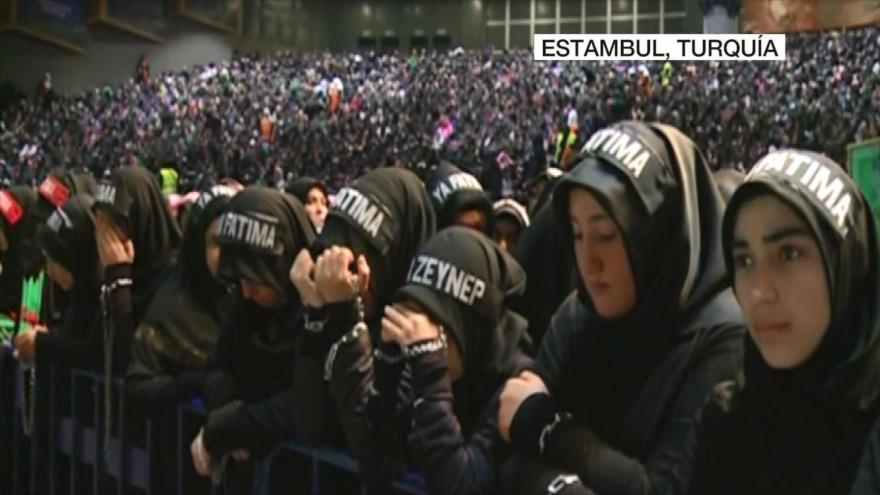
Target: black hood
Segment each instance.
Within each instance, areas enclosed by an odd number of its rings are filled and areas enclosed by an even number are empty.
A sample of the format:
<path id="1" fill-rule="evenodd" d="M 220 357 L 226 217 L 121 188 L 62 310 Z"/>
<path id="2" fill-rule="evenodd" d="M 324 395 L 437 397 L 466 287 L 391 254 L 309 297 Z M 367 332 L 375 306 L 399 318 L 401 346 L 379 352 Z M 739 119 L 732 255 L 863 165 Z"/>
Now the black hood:
<path id="1" fill-rule="evenodd" d="M 83 194 L 73 196 L 50 216 L 45 225 L 40 226 L 37 235 L 40 252 L 44 251 L 73 275 L 74 285 L 64 310 L 64 321 L 59 330 L 80 338 L 94 326 L 99 313 L 100 274 L 95 233 L 95 218 L 93 210 L 93 197 Z"/>
<path id="2" fill-rule="evenodd" d="M 727 168 L 716 171 L 713 175 L 724 200 L 728 202 L 738 187 L 742 184 L 745 179 L 745 174 L 737 170 L 730 168 Z"/>
<path id="3" fill-rule="evenodd" d="M 95 198 L 95 207 L 106 209 L 133 241 L 135 256 L 132 269 L 136 290 L 140 280 L 151 280 L 171 262 L 180 240 L 180 232 L 167 202 L 161 192 L 156 178 L 145 169 L 138 166 L 126 166 L 115 169 L 108 179 L 100 182 Z"/>
<path id="4" fill-rule="evenodd" d="M 35 214 L 38 194 L 31 188 L 26 186 L 14 186 L 6 190 L 0 190 L 0 262 L 2 269 L 0 276 L 0 312 L 7 313 L 19 310 L 22 281 L 25 275 L 25 265 L 33 265 L 33 258 L 39 258 L 39 251 L 34 244 L 34 239 L 39 222 Z"/>
<path id="5" fill-rule="evenodd" d="M 455 224 L 456 216 L 461 212 L 476 209 L 484 214 L 486 219 L 484 232 L 491 233 L 494 215 L 490 198 L 484 191 L 478 179 L 472 175 L 461 170 L 451 163 L 443 162 L 434 169 L 426 182 L 426 187 L 437 216 L 438 228 L 442 229 Z"/>
<path id="6" fill-rule="evenodd" d="M 795 368 L 783 370 L 771 368 L 764 360 L 752 339 L 746 338 L 743 360 L 742 410 L 750 429 L 746 440 L 758 448 L 753 450 L 756 464 L 765 468 L 755 474 L 757 481 L 783 492 L 843 493 L 849 491 L 868 432 L 878 416 L 880 387 L 880 258 L 876 223 L 865 198 L 841 167 L 823 155 L 801 150 L 786 150 L 768 154 L 755 165 L 743 184 L 734 194 L 724 218 L 723 237 L 728 270 L 732 278 L 732 235 L 737 215 L 744 203 L 758 195 L 774 194 L 795 211 L 811 230 L 823 258 L 831 307 L 831 317 L 829 327 L 813 354 Z"/>
<path id="7" fill-rule="evenodd" d="M 221 218 L 219 239 L 221 244 L 219 275 L 229 282 L 238 283 L 240 278 L 272 287 L 291 298 L 295 293 L 295 289 L 289 281 L 288 274 L 295 258 L 301 249 L 311 247 L 315 239 L 313 230 L 302 205 L 296 198 L 271 188 L 252 186 L 244 189 L 229 201 Z"/>
<path id="8" fill-rule="evenodd" d="M 212 277 L 205 261 L 205 234 L 211 223 L 220 216 L 236 190 L 225 186 L 216 186 L 201 193 L 192 206 L 189 219 L 173 274 L 162 283 L 146 312 L 143 321 L 159 328 L 178 350 L 184 351 L 183 355 L 195 357 L 199 363 L 204 360 L 216 342 L 222 320 L 228 310 L 229 300 L 224 285 Z M 177 351 L 174 356 L 182 355 Z M 157 349 L 160 353 L 166 350 Z"/>
<path id="9" fill-rule="evenodd" d="M 536 200 L 530 211 L 532 216 L 536 216 L 547 203 L 551 200 L 554 189 L 559 179 L 563 176 L 563 171 L 554 167 L 550 167 L 534 178 L 527 184 L 527 189 L 531 189 L 542 182 L 546 182 L 543 190 Z"/>
<path id="10" fill-rule="evenodd" d="M 831 323 L 815 353 L 796 369 L 784 371 L 771 370 L 762 359 L 753 341 L 747 338 L 745 357 L 746 384 L 752 378 L 809 393 L 840 393 L 857 399 L 862 405 L 877 404 L 880 393 L 880 260 L 876 222 L 864 196 L 857 186 L 839 165 L 823 155 L 803 150 L 786 150 L 768 154 L 755 165 L 743 184 L 734 194 L 724 218 L 723 239 L 728 270 L 732 277 L 732 235 L 737 213 L 746 201 L 760 194 L 774 194 L 795 211 L 810 228 L 822 253 L 831 301 Z"/>
<path id="11" fill-rule="evenodd" d="M 508 216 L 514 220 L 519 225 L 521 230 L 528 228 L 530 224 L 530 218 L 526 209 L 526 208 L 515 200 L 509 198 L 505 198 L 497 201 L 493 204 L 493 208 L 496 219 L 502 216 Z"/>
<path id="12" fill-rule="evenodd" d="M 51 171 L 38 187 L 39 199 L 37 207 L 37 216 L 44 222 L 55 210 L 65 204 L 70 197 L 81 194 L 94 197 L 97 190 L 97 184 L 93 176 L 89 173 L 58 168 Z"/>
<path id="13" fill-rule="evenodd" d="M 642 334 L 662 328 L 677 328 L 670 325 L 672 319 L 684 317 L 726 287 L 725 269 L 720 240 L 720 232 L 724 203 L 702 153 L 693 141 L 676 129 L 667 125 L 625 121 L 600 130 L 593 134 L 583 148 L 581 162 L 560 180 L 554 192 L 553 203 L 557 226 L 562 230 L 563 241 L 573 259 L 573 241 L 568 212 L 569 192 L 575 186 L 591 192 L 613 218 L 623 235 L 636 286 L 637 300 L 635 307 L 625 316 L 608 321 L 599 318 L 580 277 L 577 282 L 580 299 L 597 319 L 617 328 Z M 689 325 L 677 326 L 678 331 L 690 331 Z"/>
<path id="14" fill-rule="evenodd" d="M 76 195 L 82 195 L 93 197 L 97 189 L 97 184 L 92 175 L 86 172 L 80 172 L 58 168 L 49 173 L 37 190 L 39 196 L 35 209 L 35 214 L 39 224 L 43 224 L 56 209 L 64 205 L 68 199 Z M 34 275 L 40 269 L 42 260 L 41 253 L 36 252 L 25 258 L 25 274 Z"/>
<path id="15" fill-rule="evenodd" d="M 354 253 L 365 255 L 371 268 L 371 288 L 377 308 L 389 301 L 393 293 L 403 284 L 411 258 L 415 252 L 435 231 L 435 217 L 428 195 L 422 182 L 413 172 L 400 168 L 384 168 L 371 171 L 337 194 L 317 243 L 314 251 L 316 255 L 334 244 L 350 247 Z"/>
<path id="16" fill-rule="evenodd" d="M 182 282 L 182 286 L 197 299 L 205 298 L 203 302 L 210 305 L 211 301 L 216 300 L 221 294 L 223 286 L 211 276 L 205 260 L 205 236 L 210 224 L 222 214 L 225 207 L 236 193 L 234 189 L 224 186 L 215 186 L 210 189 L 201 192 L 190 208 L 189 217 L 182 241 L 176 269 Z"/>
<path id="17" fill-rule="evenodd" d="M 81 278 L 96 279 L 98 258 L 95 234 L 95 218 L 92 210 L 93 204 L 93 197 L 84 194 L 72 196 L 62 207 L 56 209 L 50 216 L 44 225 L 39 227 L 37 236 L 39 247 L 74 276 L 74 280 L 78 287 Z"/>
<path id="18" fill-rule="evenodd" d="M 405 283 L 394 297 L 398 300 L 412 300 L 425 309 L 434 321 L 440 322 L 459 346 L 466 374 L 487 373 L 494 375 L 511 373 L 525 338 L 527 324 L 521 316 L 508 309 L 513 301 L 524 293 L 526 282 L 525 272 L 516 261 L 485 235 L 465 227 L 453 226 L 439 232 L 417 251 L 410 264 Z"/>
<path id="19" fill-rule="evenodd" d="M 301 177 L 288 184 L 286 191 L 297 198 L 304 206 L 308 200 L 308 195 L 310 191 L 316 187 L 322 191 L 325 197 L 327 196 L 327 191 L 325 186 L 322 182 L 315 178 L 309 177 Z"/>

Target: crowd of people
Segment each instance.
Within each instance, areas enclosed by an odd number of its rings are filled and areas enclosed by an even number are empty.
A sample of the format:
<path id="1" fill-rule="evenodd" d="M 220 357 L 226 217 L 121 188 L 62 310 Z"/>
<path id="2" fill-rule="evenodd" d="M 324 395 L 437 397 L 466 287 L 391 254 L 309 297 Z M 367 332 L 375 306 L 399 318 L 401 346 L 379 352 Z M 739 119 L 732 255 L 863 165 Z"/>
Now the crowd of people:
<path id="1" fill-rule="evenodd" d="M 161 445 L 182 434 L 161 419 L 182 402 L 201 396 L 209 415 L 190 445 L 193 467 L 228 493 L 248 492 L 255 476 L 253 461 L 286 439 L 349 450 L 370 493 L 388 493 L 399 474 L 415 468 L 429 493 L 637 494 L 712 493 L 879 493 L 880 483 L 880 228 L 864 194 L 841 166 L 844 143 L 880 132 L 880 30 L 870 28 L 849 32 L 790 36 L 789 61 L 782 64 L 542 65 L 521 54 L 454 53 L 411 57 L 344 55 L 248 57 L 152 79 L 142 59 L 138 81 L 73 98 L 43 96 L 39 103 L 6 113 L 0 154 L 10 186 L 0 190 L 0 310 L 11 323 L 15 357 L 39 381 L 41 365 L 94 369 L 108 376 L 124 376 L 128 416 L 154 419 Z M 172 492 L 181 473 L 173 461 L 159 459 L 155 486 Z M 42 272 L 44 304 L 34 309 L 29 293 Z M 182 184 L 163 191 L 167 175 L 158 168 L 179 170 Z M 102 417 L 113 418 L 108 379 Z M 37 399 L 29 420 L 48 421 Z"/>
<path id="2" fill-rule="evenodd" d="M 151 78 L 146 60 L 141 58 L 134 77 L 121 85 L 101 87 L 80 95 L 57 96 L 58 87 L 40 85 L 40 104 L 13 105 L 0 117 L 0 180 L 12 183 L 39 183 L 52 166 L 85 167 L 99 177 L 121 164 L 138 163 L 156 169 L 164 162 L 175 162 L 189 191 L 226 176 L 273 187 L 302 175 L 318 177 L 334 191 L 371 169 L 388 163 L 413 167 L 442 157 L 477 175 L 497 162 L 512 163 L 505 192 L 517 191 L 555 154 L 556 134 L 576 122 L 580 139 L 609 122 L 625 118 L 669 123 L 683 130 L 700 144 L 712 166 L 746 168 L 769 149 L 797 146 L 820 150 L 839 162 L 845 161 L 845 144 L 880 135 L 880 30 L 870 27 L 851 31 L 788 35 L 787 61 L 779 63 L 538 63 L 524 50 L 498 54 L 462 51 L 403 55 L 385 54 L 276 54 L 272 56 L 244 56 Z"/>

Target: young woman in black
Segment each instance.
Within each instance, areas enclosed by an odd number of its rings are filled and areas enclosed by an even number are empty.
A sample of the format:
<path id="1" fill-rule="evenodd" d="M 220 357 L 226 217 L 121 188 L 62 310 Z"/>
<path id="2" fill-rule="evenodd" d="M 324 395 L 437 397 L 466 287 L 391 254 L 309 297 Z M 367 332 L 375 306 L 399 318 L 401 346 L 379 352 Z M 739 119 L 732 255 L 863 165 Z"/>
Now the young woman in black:
<path id="1" fill-rule="evenodd" d="M 726 266 L 748 327 L 742 373 L 736 380 L 720 384 L 698 418 L 689 441 L 683 473 L 690 473 L 690 483 L 677 487 L 675 492 L 731 494 L 738 493 L 784 494 L 791 493 L 880 494 L 880 273 L 877 223 L 864 196 L 840 166 L 823 155 L 803 150 L 791 149 L 767 154 L 753 167 L 744 184 L 736 190 L 724 218 L 723 237 Z"/>
<path id="2" fill-rule="evenodd" d="M 578 288 L 557 310 L 540 347 L 533 370 L 510 380 L 502 393 L 499 414 L 500 433 L 521 455 L 510 460 L 501 476 L 506 491 L 522 493 L 589 489 L 597 493 L 645 494 L 662 492 L 674 480 L 687 425 L 717 381 L 733 377 L 740 359 L 743 323 L 735 300 L 726 282 L 720 237 L 723 202 L 698 147 L 679 131 L 666 125 L 623 122 L 595 132 L 585 146 L 581 163 L 560 180 L 553 197 L 557 225 L 571 250 L 577 268 Z"/>
<path id="3" fill-rule="evenodd" d="M 191 446 L 194 464 L 200 474 L 222 474 L 227 490 L 245 490 L 251 483 L 250 465 L 223 465 L 228 458 L 243 461 L 251 455 L 262 455 L 278 442 L 294 435 L 292 378 L 295 362 L 295 343 L 303 326 L 301 298 L 286 276 L 297 252 L 310 247 L 314 240 L 314 233 L 303 207 L 297 199 L 274 189 L 252 186 L 238 193 L 226 206 L 219 225 L 220 260 L 219 276 L 237 289 L 230 310 L 221 327 L 216 345 L 207 362 L 208 370 L 203 389 L 203 397 L 209 413 L 206 424 Z"/>
<path id="4" fill-rule="evenodd" d="M 217 186 L 199 195 L 192 208 L 175 267 L 160 287 L 135 333 L 126 380 L 127 396 L 136 401 L 138 407 L 151 409 L 176 404 L 201 390 L 207 358 L 214 347 L 229 301 L 226 285 L 221 282 L 217 275 L 220 251 L 219 239 L 220 217 L 225 206 L 236 191 L 224 186 Z"/>
<path id="5" fill-rule="evenodd" d="M 410 265 L 406 282 L 383 312 L 381 342 L 374 348 L 363 341 L 359 351 L 373 355 L 373 382 L 360 414 L 367 425 L 373 452 L 361 451 L 361 464 L 375 481 L 384 475 L 387 484 L 410 463 L 423 475 L 429 493 L 483 494 L 495 489 L 497 463 L 507 450 L 497 432 L 498 394 L 506 379 L 532 362 L 522 351 L 525 342 L 527 321 L 509 309 L 510 301 L 521 295 L 525 285 L 525 275 L 519 265 L 496 244 L 484 235 L 469 228 L 454 226 L 439 232 L 417 251 Z M 385 489 L 379 484 L 375 487 L 380 493 Z"/>

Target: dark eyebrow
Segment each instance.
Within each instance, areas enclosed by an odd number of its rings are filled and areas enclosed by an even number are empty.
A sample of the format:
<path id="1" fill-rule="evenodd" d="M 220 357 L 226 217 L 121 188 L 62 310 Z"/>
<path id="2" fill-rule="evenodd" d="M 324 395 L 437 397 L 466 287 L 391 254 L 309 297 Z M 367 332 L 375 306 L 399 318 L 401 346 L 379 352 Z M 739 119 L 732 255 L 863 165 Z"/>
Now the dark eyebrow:
<path id="1" fill-rule="evenodd" d="M 800 236 L 810 236 L 808 231 L 800 227 L 785 227 L 765 235 L 762 239 L 764 244 L 770 244 L 784 239 L 789 237 Z M 732 245 L 732 249 L 748 249 L 749 245 L 746 240 L 739 238 L 734 238 Z"/>
<path id="2" fill-rule="evenodd" d="M 801 227 L 785 227 L 764 236 L 763 239 L 764 244 L 770 244 L 779 241 L 788 237 L 801 236 L 805 236 L 810 237 L 810 233 Z"/>

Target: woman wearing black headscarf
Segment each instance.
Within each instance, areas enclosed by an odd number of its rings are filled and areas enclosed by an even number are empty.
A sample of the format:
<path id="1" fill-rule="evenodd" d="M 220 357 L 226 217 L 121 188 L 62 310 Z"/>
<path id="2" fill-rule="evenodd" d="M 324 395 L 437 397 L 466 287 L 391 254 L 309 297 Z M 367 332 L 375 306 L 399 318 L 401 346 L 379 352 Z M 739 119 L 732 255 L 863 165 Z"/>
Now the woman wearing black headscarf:
<path id="1" fill-rule="evenodd" d="M 321 232 L 328 213 L 328 201 L 326 187 L 321 181 L 311 177 L 302 177 L 291 182 L 286 191 L 298 198 L 305 208 L 311 222 L 317 233 Z"/>
<path id="2" fill-rule="evenodd" d="M 338 194 L 314 252 L 320 255 L 314 263 L 310 253 L 301 252 L 290 274 L 309 310 L 306 325 L 297 346 L 297 366 L 294 391 L 299 403 L 309 406 L 296 408 L 298 432 L 311 444 L 338 441 L 339 426 L 343 428 L 347 443 L 355 453 L 372 451 L 368 440 L 364 440 L 360 422 L 354 417 L 354 411 L 361 403 L 372 380 L 371 355 L 364 351 L 380 338 L 382 310 L 405 281 L 409 261 L 415 252 L 435 232 L 435 217 L 428 195 L 422 182 L 414 173 L 402 168 L 385 168 L 369 172 Z"/>
<path id="3" fill-rule="evenodd" d="M 302 328 L 302 307 L 299 295 L 286 276 L 299 250 L 310 248 L 315 238 L 304 209 L 297 199 L 272 188 L 248 187 L 236 195 L 227 205 L 220 222 L 219 241 L 221 246 L 219 272 L 221 278 L 238 287 L 230 312 L 224 321 L 214 350 L 208 360 L 209 371 L 205 381 L 203 395 L 209 414 L 206 424 L 192 445 L 193 460 L 199 473 L 205 475 L 220 470 L 227 456 L 235 453 L 235 458 L 241 460 L 245 451 L 258 455 L 265 453 L 277 442 L 293 435 L 294 402 L 291 391 L 295 341 Z M 245 468 L 235 467 L 225 473 L 228 488 L 236 490 L 249 485 L 251 476 Z"/>
<path id="4" fill-rule="evenodd" d="M 478 180 L 472 175 L 447 162 L 441 162 L 431 173 L 426 182 L 426 187 L 433 203 L 437 218 L 438 230 L 454 225 L 463 225 L 488 234 L 492 233 L 494 226 L 494 212 L 489 197 Z"/>
<path id="5" fill-rule="evenodd" d="M 695 414 L 716 382 L 733 377 L 740 357 L 743 326 L 737 305 L 725 281 L 720 236 L 723 202 L 697 146 L 679 131 L 666 125 L 625 122 L 595 132 L 584 148 L 585 158 L 558 184 L 553 200 L 557 223 L 578 266 L 578 288 L 555 313 L 532 370 L 510 380 L 502 393 L 499 414 L 500 432 L 522 456 L 507 466 L 503 483 L 511 491 L 537 493 L 577 487 L 601 493 L 662 493 L 672 480 L 686 430 L 681 427 Z"/>
<path id="6" fill-rule="evenodd" d="M 562 175 L 560 170 L 552 167 L 535 179 L 529 187 L 530 223 L 522 232 L 514 248 L 515 257 L 526 272 L 528 280 L 525 294 L 520 300 L 516 308 L 529 322 L 529 332 L 535 348 L 539 347 L 555 311 L 576 286 L 574 271 L 574 261 L 568 254 L 568 245 L 554 221 L 553 209 L 549 202 L 556 184 Z"/>
<path id="7" fill-rule="evenodd" d="M 498 244 L 508 253 L 513 255 L 521 235 L 529 227 L 530 221 L 529 216 L 525 208 L 515 200 L 508 198 L 496 201 L 493 206 L 495 217 L 495 225 L 493 237 Z"/>
<path id="8" fill-rule="evenodd" d="M 51 171 L 37 189 L 37 200 L 34 206 L 33 213 L 36 225 L 43 225 L 53 212 L 65 204 L 70 197 L 79 194 L 94 196 L 96 189 L 96 182 L 90 174 L 66 170 L 59 168 Z M 25 276 L 29 277 L 37 274 L 42 267 L 43 256 L 39 249 L 31 249 L 33 239 L 27 239 L 27 244 L 22 251 L 22 261 Z M 49 294 L 45 290 L 43 294 Z"/>
<path id="9" fill-rule="evenodd" d="M 99 369 L 101 365 L 101 329 L 99 316 L 100 306 L 99 300 L 100 286 L 98 281 L 99 273 L 91 197 L 79 195 L 73 197 L 48 218 L 47 223 L 39 228 L 37 238 L 46 259 L 47 274 L 59 287 L 70 295 L 70 303 L 66 307 L 60 324 L 43 331 L 32 329 L 20 334 L 16 340 L 19 356 L 25 361 L 37 360 L 44 363 L 91 369 Z"/>
<path id="10" fill-rule="evenodd" d="M 78 195 L 94 196 L 97 189 L 97 184 L 91 173 L 61 168 L 56 168 L 49 173 L 37 189 L 40 197 L 37 208 L 39 217 L 44 221 L 58 208 L 64 205 L 69 198 Z"/>
<path id="11" fill-rule="evenodd" d="M 39 196 L 35 211 L 38 223 L 43 224 L 56 209 L 64 205 L 70 197 L 77 195 L 86 195 L 93 198 L 97 189 L 97 184 L 93 176 L 88 172 L 59 167 L 52 170 L 41 183 L 37 190 Z M 57 316 L 63 314 L 68 302 L 67 297 L 68 293 L 54 284 L 44 284 L 41 311 L 41 321 L 47 323 L 55 323 Z M 43 254 L 37 249 L 27 251 L 24 261 L 25 272 L 26 276 L 35 276 L 43 266 Z"/>
<path id="12" fill-rule="evenodd" d="M 133 335 L 153 296 L 171 267 L 180 235 L 166 200 L 161 194 L 157 180 L 146 169 L 135 166 L 117 168 L 107 180 L 101 182 L 95 200 L 95 230 L 99 261 L 103 269 L 102 304 L 107 320 L 104 325 L 105 374 L 127 368 Z"/>
<path id="13" fill-rule="evenodd" d="M 376 346 L 373 363 L 374 383 L 365 404 L 363 415 L 372 438 L 372 452 L 361 451 L 362 469 L 370 469 L 375 489 L 383 492 L 382 475 L 388 484 L 410 460 L 422 472 L 429 493 L 486 493 L 493 489 L 496 464 L 503 446 L 497 430 L 497 399 L 501 387 L 508 378 L 531 363 L 522 351 L 527 322 L 508 308 L 510 299 L 520 296 L 525 286 L 525 276 L 518 264 L 495 243 L 480 233 L 464 227 L 450 227 L 431 238 L 415 255 L 409 269 L 406 283 L 396 294 L 393 305 L 385 306 L 380 345 Z M 367 346 L 361 351 L 370 354 L 373 348 Z"/>
<path id="14" fill-rule="evenodd" d="M 701 414 L 688 444 L 687 470 L 691 473 L 689 493 L 831 493 L 880 494 L 880 306 L 880 253 L 876 223 L 865 197 L 840 166 L 821 154 L 793 149 L 768 154 L 756 164 L 741 187 L 734 193 L 723 222 L 723 244 L 728 273 L 748 327 L 742 373 L 737 380 L 720 384 Z M 683 494 L 686 485 L 676 489 Z"/>
<path id="15" fill-rule="evenodd" d="M 23 389 L 22 399 L 29 414 L 25 422 L 48 426 L 49 402 L 54 399 L 58 405 L 60 414 L 67 414 L 70 403 L 67 389 L 63 387 L 53 390 L 47 386 L 50 382 L 49 369 L 41 365 L 54 365 L 55 383 L 68 383 L 68 368 L 101 369 L 102 331 L 101 333 L 99 271 L 91 196 L 77 195 L 67 200 L 61 208 L 56 209 L 37 230 L 35 250 L 44 255 L 47 276 L 65 295 L 68 302 L 59 320 L 29 325 L 21 330 L 15 340 L 17 356 L 24 365 L 36 364 L 28 381 L 33 387 Z M 37 470 L 35 476 L 38 483 L 48 482 L 47 459 L 51 451 L 52 439 L 39 434 L 47 430 L 43 427 L 32 429 L 37 450 Z M 82 397 L 73 407 L 79 407 L 89 402 Z M 39 490 L 47 490 L 48 486 L 38 484 Z"/>
<path id="16" fill-rule="evenodd" d="M 145 407 L 157 407 L 168 404 L 175 404 L 200 390 L 208 354 L 213 350 L 228 300 L 226 286 L 217 279 L 220 247 L 218 241 L 220 216 L 235 191 L 223 186 L 216 186 L 200 195 L 193 206 L 175 269 L 158 290 L 134 336 L 131 361 L 128 370 L 126 384 L 128 395 Z"/>

